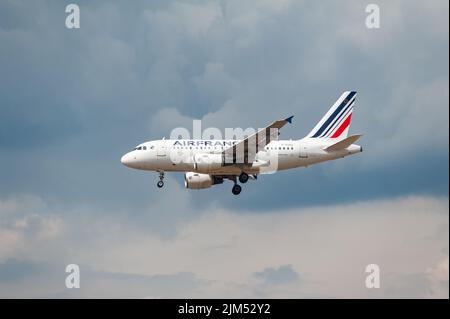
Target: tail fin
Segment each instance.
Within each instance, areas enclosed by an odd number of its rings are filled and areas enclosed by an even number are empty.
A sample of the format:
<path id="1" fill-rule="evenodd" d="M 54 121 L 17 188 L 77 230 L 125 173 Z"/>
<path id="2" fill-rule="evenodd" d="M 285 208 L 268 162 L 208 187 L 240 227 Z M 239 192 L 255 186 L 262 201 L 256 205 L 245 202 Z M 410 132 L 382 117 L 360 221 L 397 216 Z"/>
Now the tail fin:
<path id="1" fill-rule="evenodd" d="M 345 138 L 348 136 L 348 132 L 352 115 L 353 108 L 357 93 L 354 91 L 345 91 L 325 115 L 311 131 L 307 136 L 310 138 Z"/>

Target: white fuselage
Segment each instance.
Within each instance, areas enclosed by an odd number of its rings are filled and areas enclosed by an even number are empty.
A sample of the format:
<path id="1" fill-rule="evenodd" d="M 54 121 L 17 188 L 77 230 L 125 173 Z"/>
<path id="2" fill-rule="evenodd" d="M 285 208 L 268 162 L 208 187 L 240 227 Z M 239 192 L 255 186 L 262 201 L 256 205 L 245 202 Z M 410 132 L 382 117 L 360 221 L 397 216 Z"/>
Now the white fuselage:
<path id="1" fill-rule="evenodd" d="M 326 151 L 325 148 L 334 143 L 328 139 L 318 139 L 304 138 L 300 140 L 282 140 L 272 141 L 257 153 L 255 161 L 250 165 L 242 163 L 234 163 L 217 168 L 209 169 L 199 168 L 194 164 L 199 155 L 208 154 L 218 154 L 239 141 L 229 140 L 156 140 L 143 143 L 122 157 L 121 162 L 129 167 L 142 170 L 157 171 L 195 172 L 215 175 L 238 175 L 243 172 L 250 174 L 260 174 L 310 165 L 340 158 L 363 151 L 360 146 L 353 144 L 344 149 L 336 151 Z"/>

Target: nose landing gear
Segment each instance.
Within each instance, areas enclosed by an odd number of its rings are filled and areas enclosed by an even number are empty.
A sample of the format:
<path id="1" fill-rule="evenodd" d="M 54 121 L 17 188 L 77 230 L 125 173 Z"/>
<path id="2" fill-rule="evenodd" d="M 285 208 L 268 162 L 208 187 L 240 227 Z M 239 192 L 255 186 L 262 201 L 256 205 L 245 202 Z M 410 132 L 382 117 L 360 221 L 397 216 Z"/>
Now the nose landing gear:
<path id="1" fill-rule="evenodd" d="M 164 177 L 164 173 L 165 172 L 161 171 L 159 173 L 159 179 L 160 179 L 157 183 L 157 187 L 160 188 L 162 188 L 164 185 L 164 180 L 163 182 Z"/>

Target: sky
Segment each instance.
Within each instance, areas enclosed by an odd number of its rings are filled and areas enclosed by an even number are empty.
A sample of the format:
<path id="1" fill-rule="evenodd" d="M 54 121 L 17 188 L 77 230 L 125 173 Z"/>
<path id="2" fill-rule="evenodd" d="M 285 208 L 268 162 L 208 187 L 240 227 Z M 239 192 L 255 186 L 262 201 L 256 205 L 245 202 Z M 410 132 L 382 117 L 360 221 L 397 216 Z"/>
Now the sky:
<path id="1" fill-rule="evenodd" d="M 38 298 L 168 298 L 172 297 L 333 298 L 448 298 L 449 228 L 449 88 L 448 1 L 309 1 L 293 0 L 271 1 L 72 1 L 80 6 L 80 29 L 66 29 L 66 1 L 44 1 L 0 0 L 0 297 Z M 156 189 L 157 173 L 132 170 L 120 164 L 120 157 L 141 142 L 168 137 L 174 127 L 192 128 L 192 119 L 202 119 L 202 127 L 262 127 L 279 118 L 295 115 L 293 123 L 282 128 L 281 138 L 299 139 L 306 135 L 339 96 L 345 90 L 359 91 L 349 133 L 362 134 L 363 153 L 340 160 L 261 177 L 245 185 L 240 196 L 231 195 L 231 182 L 201 191 L 184 189 L 182 173 L 166 174 L 165 188 Z M 65 288 L 65 265 L 75 263 L 81 267 L 81 289 Z M 377 263 L 381 272 L 381 287 L 367 290 L 365 266 Z M 377 3 L 380 9 L 380 29 L 367 29 L 365 22 L 368 3 Z"/>

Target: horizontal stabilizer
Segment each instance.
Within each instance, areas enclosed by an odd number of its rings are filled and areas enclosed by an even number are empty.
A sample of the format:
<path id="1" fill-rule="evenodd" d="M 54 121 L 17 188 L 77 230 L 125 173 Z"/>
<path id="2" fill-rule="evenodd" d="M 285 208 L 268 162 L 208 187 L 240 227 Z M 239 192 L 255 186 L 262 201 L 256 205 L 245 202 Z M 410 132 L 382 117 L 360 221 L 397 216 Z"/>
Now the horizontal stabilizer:
<path id="1" fill-rule="evenodd" d="M 351 135 L 343 140 L 329 146 L 324 149 L 327 151 L 336 151 L 344 149 L 351 145 L 359 139 L 362 135 Z"/>

